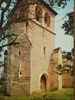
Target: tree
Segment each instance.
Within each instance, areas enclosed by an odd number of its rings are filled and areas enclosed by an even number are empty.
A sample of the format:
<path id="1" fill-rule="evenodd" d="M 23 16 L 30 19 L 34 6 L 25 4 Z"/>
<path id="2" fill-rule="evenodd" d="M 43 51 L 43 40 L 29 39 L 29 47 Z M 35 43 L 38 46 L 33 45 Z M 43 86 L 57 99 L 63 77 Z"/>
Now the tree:
<path id="1" fill-rule="evenodd" d="M 63 8 L 67 5 L 70 0 L 48 0 L 50 5 L 52 6 L 56 6 L 62 8 Z"/>
<path id="2" fill-rule="evenodd" d="M 0 47 L 1 49 L 5 47 L 6 46 L 11 45 L 15 40 L 16 36 L 14 34 L 8 35 L 6 31 L 8 27 L 7 22 L 8 16 L 12 13 L 10 12 L 14 9 L 13 8 L 14 7 L 16 2 L 14 1 L 16 0 L 12 1 L 14 0 L 1 0 L 0 3 Z M 9 43 L 5 42 L 8 37 L 11 37 L 14 36 L 14 39 L 10 42 L 12 43 L 7 44 Z M 13 6 L 12 8 L 12 3 L 13 5 Z M 4 42 L 4 43 L 3 44 L 3 42 Z"/>
<path id="3" fill-rule="evenodd" d="M 74 34 L 74 29 L 73 31 L 74 26 L 73 28 L 74 24 L 73 21 L 74 17 L 74 12 L 71 12 L 69 13 L 65 16 L 69 18 L 65 20 L 62 26 L 63 30 L 64 28 L 65 34 L 73 36 Z M 56 6 L 60 8 L 65 8 L 65 7 L 68 3 L 70 0 L 49 0 L 50 5 L 52 6 Z"/>
<path id="4" fill-rule="evenodd" d="M 12 11 L 13 13 L 13 9 L 14 9 L 16 5 L 16 1 L 14 0 L 0 0 L 0 56 L 3 51 L 4 53 L 4 47 L 14 44 L 15 44 L 15 41 L 17 37 L 14 33 L 10 35 L 8 35 L 7 31 L 8 25 L 7 21 L 9 16 L 11 13 Z M 0 67 L 1 67 L 5 64 L 4 63 L 2 60 L 0 63 Z M 8 38 L 12 39 L 11 40 L 8 44 L 7 39 Z M 1 55 L 0 57 L 2 57 Z"/>
<path id="5" fill-rule="evenodd" d="M 74 16 L 74 12 L 71 12 L 67 14 L 68 19 L 64 21 L 64 22 L 62 26 L 63 30 L 64 28 L 65 34 L 73 36 L 74 34 L 74 29 L 73 31 L 74 25 L 73 21 L 74 22 L 73 20 Z"/>

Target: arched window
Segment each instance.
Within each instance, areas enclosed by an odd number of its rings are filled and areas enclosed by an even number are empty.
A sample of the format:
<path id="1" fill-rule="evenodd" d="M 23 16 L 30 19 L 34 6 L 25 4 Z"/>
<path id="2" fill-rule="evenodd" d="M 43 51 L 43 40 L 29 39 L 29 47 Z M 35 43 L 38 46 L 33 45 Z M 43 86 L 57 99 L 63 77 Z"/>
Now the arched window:
<path id="1" fill-rule="evenodd" d="M 47 74 L 42 74 L 41 78 L 40 79 L 40 88 L 44 93 L 47 89 L 47 82 L 48 78 Z"/>
<path id="2" fill-rule="evenodd" d="M 45 13 L 44 20 L 45 23 L 49 28 L 50 24 L 50 17 L 48 13 Z"/>
<path id="3" fill-rule="evenodd" d="M 36 20 L 40 22 L 42 21 L 42 11 L 41 7 L 37 6 L 36 5 L 35 14 Z"/>

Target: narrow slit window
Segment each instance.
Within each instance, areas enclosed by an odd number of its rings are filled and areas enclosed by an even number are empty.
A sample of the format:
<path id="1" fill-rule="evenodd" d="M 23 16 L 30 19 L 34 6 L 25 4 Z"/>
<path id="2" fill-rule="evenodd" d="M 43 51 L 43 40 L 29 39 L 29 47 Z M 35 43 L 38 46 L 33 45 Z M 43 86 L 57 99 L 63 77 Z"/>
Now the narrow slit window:
<path id="1" fill-rule="evenodd" d="M 19 78 L 23 77 L 22 76 L 22 67 L 20 63 L 19 68 Z"/>
<path id="2" fill-rule="evenodd" d="M 44 20 L 45 23 L 49 28 L 50 24 L 50 17 L 48 13 L 45 13 Z"/>
<path id="3" fill-rule="evenodd" d="M 46 47 L 43 47 L 43 53 L 45 57 L 46 54 Z"/>

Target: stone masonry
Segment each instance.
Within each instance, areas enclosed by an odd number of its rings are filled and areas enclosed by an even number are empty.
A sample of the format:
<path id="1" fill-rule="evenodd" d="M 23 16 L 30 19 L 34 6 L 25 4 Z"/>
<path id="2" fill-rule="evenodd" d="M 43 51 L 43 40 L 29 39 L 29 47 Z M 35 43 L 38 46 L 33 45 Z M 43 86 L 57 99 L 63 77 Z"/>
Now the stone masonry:
<path id="1" fill-rule="evenodd" d="M 27 24 L 26 21 L 22 20 L 23 21 L 16 21 L 18 22 L 13 21 L 8 30 L 8 34 L 12 34 L 13 33 L 17 35 L 18 36 L 16 40 L 19 44 L 17 45 L 12 46 L 8 47 L 8 55 L 6 55 L 8 59 L 6 60 L 7 64 L 5 64 L 5 66 L 7 70 L 5 73 L 5 86 L 6 94 L 11 95 L 29 95 L 33 92 L 36 91 L 51 90 L 51 88 L 50 81 L 51 83 L 50 73 L 52 69 L 50 68 L 50 64 L 51 54 L 55 46 L 55 34 L 54 30 L 55 22 L 55 17 L 56 13 L 53 9 L 48 6 L 50 5 L 45 4 L 45 2 L 40 3 L 39 7 L 42 9 L 42 15 L 41 22 L 37 21 L 35 17 L 35 10 L 37 6 L 37 4 L 36 3 L 29 6 L 29 11 L 28 15 L 29 19 Z M 45 18 L 45 13 L 47 13 L 50 17 L 49 16 L 50 26 L 48 22 L 48 27 L 47 24 L 45 22 L 49 20 Z M 10 40 L 11 39 L 8 39 L 8 43 Z M 25 11 L 24 12 L 25 14 Z"/>

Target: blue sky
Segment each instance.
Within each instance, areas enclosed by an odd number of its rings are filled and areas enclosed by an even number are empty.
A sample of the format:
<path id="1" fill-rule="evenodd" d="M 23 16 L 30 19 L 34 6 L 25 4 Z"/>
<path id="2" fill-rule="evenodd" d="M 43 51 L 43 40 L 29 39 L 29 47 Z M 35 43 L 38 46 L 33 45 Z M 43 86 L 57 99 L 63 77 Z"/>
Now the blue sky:
<path id="1" fill-rule="evenodd" d="M 72 11 L 73 11 L 74 1 L 75 0 L 69 0 L 71 1 L 67 3 L 69 4 L 63 9 L 58 9 L 56 10 L 58 13 L 57 17 L 56 15 L 55 26 L 56 37 L 55 42 L 55 47 L 60 47 L 64 50 L 66 51 L 70 51 L 73 47 L 74 43 L 73 45 L 73 37 L 72 36 L 64 35 L 64 31 L 61 27 L 64 21 L 64 16 L 68 13 Z"/>

